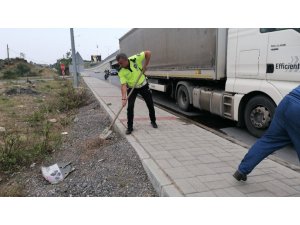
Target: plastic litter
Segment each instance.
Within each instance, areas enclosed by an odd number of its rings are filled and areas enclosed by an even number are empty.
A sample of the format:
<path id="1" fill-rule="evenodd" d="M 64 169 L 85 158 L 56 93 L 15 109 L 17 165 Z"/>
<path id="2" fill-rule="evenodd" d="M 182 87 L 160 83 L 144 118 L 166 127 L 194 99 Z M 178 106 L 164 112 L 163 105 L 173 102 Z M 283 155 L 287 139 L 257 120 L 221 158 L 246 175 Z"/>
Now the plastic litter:
<path id="1" fill-rule="evenodd" d="M 48 121 L 52 123 L 56 123 L 58 121 L 55 119 L 49 119 Z"/>
<path id="2" fill-rule="evenodd" d="M 70 161 L 69 163 L 57 163 L 48 167 L 41 167 L 42 174 L 45 179 L 52 184 L 56 184 L 64 180 L 69 174 L 75 170 L 74 166 L 73 168 Z"/>

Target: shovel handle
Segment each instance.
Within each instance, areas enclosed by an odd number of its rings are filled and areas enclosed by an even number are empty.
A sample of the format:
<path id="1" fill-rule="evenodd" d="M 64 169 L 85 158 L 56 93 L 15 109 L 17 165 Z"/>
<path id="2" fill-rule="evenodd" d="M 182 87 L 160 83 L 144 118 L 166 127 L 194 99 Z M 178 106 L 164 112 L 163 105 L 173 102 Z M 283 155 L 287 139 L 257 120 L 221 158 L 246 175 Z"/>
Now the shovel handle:
<path id="1" fill-rule="evenodd" d="M 133 91 L 136 87 L 137 84 L 141 77 L 143 73 L 142 71 L 141 71 L 133 87 L 129 93 L 126 100 L 127 102 L 128 100 L 131 95 Z M 122 105 L 115 117 L 111 124 L 110 125 L 108 129 L 108 130 L 112 130 L 111 129 L 113 126 L 116 120 L 125 106 Z"/>

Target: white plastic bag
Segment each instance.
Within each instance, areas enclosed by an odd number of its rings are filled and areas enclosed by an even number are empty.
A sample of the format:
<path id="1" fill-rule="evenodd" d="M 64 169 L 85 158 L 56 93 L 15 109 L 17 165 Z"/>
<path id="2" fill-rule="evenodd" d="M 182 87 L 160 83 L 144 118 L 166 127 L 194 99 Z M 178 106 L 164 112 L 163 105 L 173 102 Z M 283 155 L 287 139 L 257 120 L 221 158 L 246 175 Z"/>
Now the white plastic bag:
<path id="1" fill-rule="evenodd" d="M 67 163 L 57 163 L 51 166 L 47 167 L 41 167 L 42 173 L 44 178 L 52 184 L 56 184 L 60 182 L 66 178 L 69 174 L 75 170 L 74 166 L 73 168 L 70 161 Z"/>
<path id="2" fill-rule="evenodd" d="M 52 184 L 56 184 L 63 180 L 64 178 L 62 173 L 57 163 L 53 165 L 48 167 L 43 167 L 41 168 L 42 172 L 44 178 Z"/>

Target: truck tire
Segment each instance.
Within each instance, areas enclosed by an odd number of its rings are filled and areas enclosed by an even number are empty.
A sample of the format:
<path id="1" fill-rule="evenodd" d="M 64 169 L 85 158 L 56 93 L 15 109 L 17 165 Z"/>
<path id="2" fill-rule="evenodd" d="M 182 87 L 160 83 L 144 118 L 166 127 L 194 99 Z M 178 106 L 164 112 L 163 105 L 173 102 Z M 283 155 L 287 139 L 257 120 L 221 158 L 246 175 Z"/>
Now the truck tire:
<path id="1" fill-rule="evenodd" d="M 189 94 L 187 88 L 183 85 L 182 85 L 178 88 L 177 95 L 177 104 L 178 104 L 180 109 L 184 111 L 189 111 L 191 107 L 190 103 L 190 99 Z"/>
<path id="2" fill-rule="evenodd" d="M 274 114 L 276 106 L 274 102 L 269 98 L 265 96 L 261 95 L 258 95 L 249 100 L 246 106 L 244 116 L 245 124 L 248 130 L 253 136 L 257 137 L 261 137 L 268 128 L 270 124 Z"/>

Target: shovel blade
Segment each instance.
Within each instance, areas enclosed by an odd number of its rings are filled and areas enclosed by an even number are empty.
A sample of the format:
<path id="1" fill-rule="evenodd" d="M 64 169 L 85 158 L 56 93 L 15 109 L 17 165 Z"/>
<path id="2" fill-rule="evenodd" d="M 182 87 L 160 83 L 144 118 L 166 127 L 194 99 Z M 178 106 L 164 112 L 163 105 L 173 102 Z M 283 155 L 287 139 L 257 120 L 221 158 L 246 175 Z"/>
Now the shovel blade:
<path id="1" fill-rule="evenodd" d="M 110 130 L 107 128 L 100 134 L 99 138 L 103 140 L 107 139 L 111 134 L 112 132 L 112 130 Z"/>

